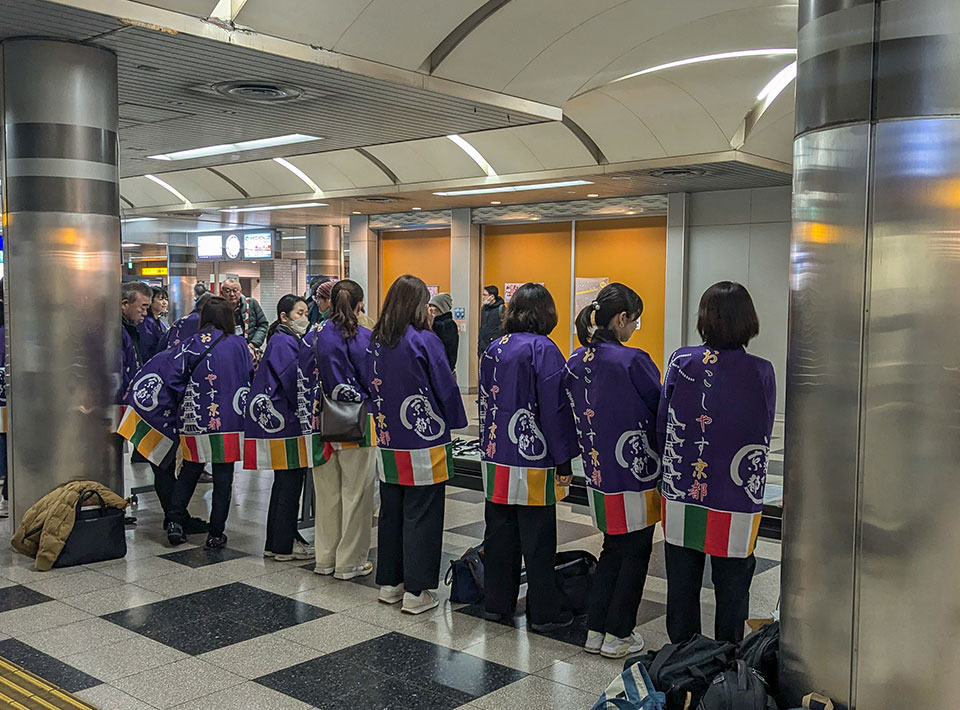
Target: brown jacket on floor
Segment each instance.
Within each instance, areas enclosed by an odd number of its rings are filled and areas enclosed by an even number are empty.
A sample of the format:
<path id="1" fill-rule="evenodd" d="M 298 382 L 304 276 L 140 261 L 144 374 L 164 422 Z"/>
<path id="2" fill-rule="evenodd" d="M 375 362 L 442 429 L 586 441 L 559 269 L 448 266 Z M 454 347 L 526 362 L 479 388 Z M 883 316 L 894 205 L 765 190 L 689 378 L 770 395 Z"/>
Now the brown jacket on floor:
<path id="1" fill-rule="evenodd" d="M 91 490 L 100 494 L 107 506 L 123 509 L 127 508 L 127 500 L 117 495 L 104 485 L 91 481 L 73 481 L 65 484 L 53 490 L 28 509 L 11 541 L 14 548 L 25 555 L 36 558 L 35 568 L 39 571 L 50 570 L 60 554 L 74 526 L 76 517 L 76 505 L 81 492 Z M 85 501 L 86 505 L 100 504 L 96 496 L 91 496 Z"/>

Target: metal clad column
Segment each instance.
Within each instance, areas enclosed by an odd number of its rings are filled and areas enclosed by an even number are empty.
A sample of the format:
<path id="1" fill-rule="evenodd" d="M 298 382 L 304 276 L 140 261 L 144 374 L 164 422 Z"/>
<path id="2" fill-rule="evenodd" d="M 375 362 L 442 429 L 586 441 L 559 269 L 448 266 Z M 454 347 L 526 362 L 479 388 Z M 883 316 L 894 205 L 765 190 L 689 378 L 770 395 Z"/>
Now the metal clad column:
<path id="1" fill-rule="evenodd" d="M 480 290 L 480 227 L 472 223 L 472 210 L 468 208 L 451 209 L 451 293 L 455 311 L 462 307 L 467 326 L 466 332 L 460 332 L 457 366 L 457 378 L 462 392 L 474 391 L 478 380 L 478 360 L 476 351 L 479 334 Z"/>
<path id="2" fill-rule="evenodd" d="M 689 267 L 688 263 L 690 235 L 689 212 L 689 193 L 669 193 L 668 198 L 667 215 L 664 344 L 664 363 L 666 368 L 674 351 L 685 345 L 687 326 Z"/>
<path id="3" fill-rule="evenodd" d="M 782 661 L 792 699 L 809 690 L 821 690 L 846 706 L 872 710 L 950 707 L 960 690 L 957 662 L 960 657 L 960 566 L 953 563 L 960 540 L 960 489 L 955 482 L 960 450 L 960 354 L 956 300 L 960 272 L 960 84 L 955 69 L 960 59 L 960 21 L 954 0 L 801 1 L 792 259 L 791 330 L 788 382 L 783 566 Z"/>
<path id="4" fill-rule="evenodd" d="M 341 277 L 341 231 L 338 226 L 322 225 L 311 225 L 306 227 L 306 241 L 307 283 L 316 276 Z"/>
<path id="5" fill-rule="evenodd" d="M 361 285 L 365 293 L 366 312 L 372 318 L 376 319 L 379 315 L 380 293 L 380 268 L 379 241 L 377 233 L 369 228 L 369 217 L 365 215 L 351 215 L 350 220 L 350 278 Z"/>
<path id="6" fill-rule="evenodd" d="M 169 308 L 170 312 L 169 320 L 171 324 L 193 310 L 195 298 L 194 293 L 194 288 L 197 282 L 197 246 L 174 244 L 174 235 L 168 235 L 167 257 L 168 267 L 169 294 L 170 298 Z M 184 236 L 183 243 L 187 242 Z"/>
<path id="7" fill-rule="evenodd" d="M 0 115 L 2 119 L 3 189 L 7 274 L 9 426 L 12 519 L 17 520 L 31 504 L 65 480 L 96 479 L 122 494 L 123 479 L 115 447 L 115 407 L 120 379 L 120 235 L 117 120 L 117 58 L 106 50 L 77 43 L 32 39 L 9 39 L 0 44 Z"/>

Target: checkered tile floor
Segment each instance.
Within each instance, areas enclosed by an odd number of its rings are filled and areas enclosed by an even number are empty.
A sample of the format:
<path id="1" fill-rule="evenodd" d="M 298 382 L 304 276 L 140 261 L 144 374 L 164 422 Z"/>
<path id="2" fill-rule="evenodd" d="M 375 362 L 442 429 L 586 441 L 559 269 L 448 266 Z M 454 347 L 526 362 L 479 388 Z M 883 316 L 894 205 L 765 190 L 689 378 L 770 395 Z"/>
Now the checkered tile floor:
<path id="1" fill-rule="evenodd" d="M 0 552 L 0 655 L 107 710 L 144 710 L 174 708 L 182 710 L 287 710 L 316 708 L 415 709 L 473 708 L 538 710 L 590 707 L 619 669 L 621 663 L 583 654 L 579 648 L 587 634 L 583 618 L 561 632 L 541 636 L 527 630 L 521 607 L 513 624 L 487 623 L 478 607 L 450 604 L 447 587 L 441 586 L 442 606 L 421 616 L 403 616 L 397 607 L 378 604 L 373 576 L 345 582 L 314 574 L 310 564 L 261 558 L 271 472 L 237 473 L 227 549 L 211 553 L 200 548 L 202 535 L 175 549 L 166 544 L 155 495 L 142 495 L 138 526 L 128 529 L 128 556 L 124 560 L 40 573 L 33 570 L 32 561 L 8 549 Z M 483 506 L 480 493 L 449 487 L 447 497 L 443 565 L 481 541 Z M 651 649 L 666 644 L 663 544 L 659 535 L 637 623 Z M 779 545 L 761 540 L 751 602 L 751 615 L 769 616 L 779 597 Z M 585 511 L 558 505 L 558 534 L 561 549 L 587 549 L 598 555 L 601 541 Z M 196 516 L 208 514 L 211 486 L 201 484 L 191 509 Z M 704 629 L 712 628 L 712 591 L 704 588 Z M 10 521 L 1 521 L 0 536 L 10 538 Z M 143 473 L 129 472 L 134 485 Z"/>

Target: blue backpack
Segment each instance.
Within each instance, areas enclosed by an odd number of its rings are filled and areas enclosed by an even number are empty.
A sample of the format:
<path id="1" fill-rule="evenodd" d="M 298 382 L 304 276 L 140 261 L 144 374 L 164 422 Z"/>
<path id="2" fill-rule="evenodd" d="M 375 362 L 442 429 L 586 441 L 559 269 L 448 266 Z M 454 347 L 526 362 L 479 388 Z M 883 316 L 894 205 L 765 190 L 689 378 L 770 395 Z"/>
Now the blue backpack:
<path id="1" fill-rule="evenodd" d="M 667 706 L 665 697 L 663 693 L 655 690 L 647 670 L 642 664 L 636 663 L 627 666 L 623 671 L 607 688 L 604 693 L 593 706 L 592 710 L 666 710 Z"/>

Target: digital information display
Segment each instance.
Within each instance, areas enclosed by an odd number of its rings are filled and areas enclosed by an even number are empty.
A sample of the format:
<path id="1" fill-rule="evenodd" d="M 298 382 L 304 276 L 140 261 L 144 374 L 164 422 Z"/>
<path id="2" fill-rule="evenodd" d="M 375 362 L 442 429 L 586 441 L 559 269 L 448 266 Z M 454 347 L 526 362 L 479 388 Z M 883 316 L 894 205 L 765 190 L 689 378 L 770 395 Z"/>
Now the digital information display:
<path id="1" fill-rule="evenodd" d="M 269 231 L 264 232 L 252 232 L 243 234 L 243 247 L 244 259 L 268 259 L 273 257 L 273 233 Z"/>
<path id="2" fill-rule="evenodd" d="M 221 234 L 213 234 L 211 235 L 198 235 L 197 240 L 197 247 L 198 251 L 197 256 L 198 260 L 215 260 L 223 258 L 223 239 Z"/>

